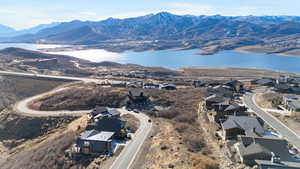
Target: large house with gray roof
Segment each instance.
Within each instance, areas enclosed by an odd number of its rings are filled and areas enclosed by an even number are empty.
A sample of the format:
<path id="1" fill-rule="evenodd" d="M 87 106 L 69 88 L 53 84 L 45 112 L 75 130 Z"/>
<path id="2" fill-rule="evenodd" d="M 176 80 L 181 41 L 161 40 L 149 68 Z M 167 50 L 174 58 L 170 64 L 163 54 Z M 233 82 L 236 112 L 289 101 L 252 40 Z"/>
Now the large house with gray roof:
<path id="1" fill-rule="evenodd" d="M 278 160 L 290 162 L 294 162 L 294 160 L 289 153 L 288 144 L 286 140 L 275 137 L 260 137 L 242 136 L 238 136 L 238 140 L 239 142 L 236 146 L 237 151 L 241 161 L 243 163 L 250 166 L 256 165 L 255 159 L 256 160 L 268 160 L 268 161 L 272 160 L 272 158 L 276 157 L 278 162 Z"/>
<path id="2" fill-rule="evenodd" d="M 113 147 L 112 146 L 112 139 L 115 133 L 114 132 L 102 131 L 92 130 L 88 130 L 81 135 L 76 142 L 76 145 L 77 153 L 88 154 L 104 154 L 110 152 L 112 152 Z"/>
<path id="3" fill-rule="evenodd" d="M 261 122 L 255 117 L 247 116 L 228 116 L 228 119 L 222 123 L 221 124 L 222 128 L 222 132 L 223 138 L 224 140 L 228 139 L 232 139 L 237 137 L 239 135 L 255 135 L 260 136 L 264 135 L 265 131 L 266 131 L 262 126 Z"/>
<path id="4" fill-rule="evenodd" d="M 300 111 L 300 96 L 296 95 L 289 95 L 287 96 L 283 96 L 283 102 L 285 106 L 287 109 L 288 110 L 292 112 L 296 112 Z"/>

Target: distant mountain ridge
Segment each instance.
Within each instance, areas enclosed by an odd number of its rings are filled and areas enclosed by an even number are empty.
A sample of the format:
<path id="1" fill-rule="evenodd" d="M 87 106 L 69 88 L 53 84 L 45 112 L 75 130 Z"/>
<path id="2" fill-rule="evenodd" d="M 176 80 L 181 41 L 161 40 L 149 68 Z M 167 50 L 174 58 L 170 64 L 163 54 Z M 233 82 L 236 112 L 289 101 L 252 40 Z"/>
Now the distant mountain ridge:
<path id="1" fill-rule="evenodd" d="M 218 15 L 210 16 L 176 15 L 166 12 L 160 12 L 160 13 L 124 19 L 109 18 L 102 21 L 84 21 L 76 20 L 69 22 L 65 22 L 43 29 L 30 34 L 26 34 L 3 40 L 10 42 L 26 42 L 49 43 L 69 44 L 90 45 L 96 45 L 104 42 L 129 41 L 182 41 L 186 48 L 209 48 L 214 51 L 230 49 L 246 45 L 251 45 L 262 44 L 275 38 L 283 38 L 289 35 L 289 39 L 298 39 L 298 34 L 300 34 L 300 17 L 296 16 L 224 16 Z M 177 45 L 175 46 L 180 48 L 183 46 Z M 162 45 L 158 48 L 164 48 Z"/>
<path id="2" fill-rule="evenodd" d="M 29 34 L 35 34 L 40 31 L 44 29 L 54 27 L 60 24 L 60 22 L 52 22 L 54 23 L 46 24 L 41 24 L 27 29 L 17 30 L 14 29 L 4 25 L 0 25 L 0 37 L 11 37 L 24 35 Z"/>
<path id="3" fill-rule="evenodd" d="M 230 17 L 217 15 L 211 16 L 174 15 L 166 12 L 162 12 L 157 14 L 152 14 L 134 18 L 120 19 L 109 18 L 100 22 L 73 20 L 75 21 L 61 23 L 49 28 L 41 29 L 29 38 L 34 41 L 55 42 L 60 41 L 65 43 L 84 44 L 87 42 L 96 44 L 97 41 L 123 39 L 128 40 L 179 39 L 211 39 L 223 37 L 221 38 L 248 36 L 255 36 L 264 34 L 266 36 L 277 36 L 272 34 L 273 29 L 284 23 L 291 22 L 288 26 L 282 25 L 279 29 L 293 30 L 291 34 L 300 32 L 300 17 L 286 16 L 235 16 Z M 25 39 L 21 36 L 14 39 Z"/>
<path id="4" fill-rule="evenodd" d="M 6 34 L 8 34 L 16 31 L 16 30 L 12 28 L 5 25 L 1 25 L 0 23 L 0 37 Z"/>

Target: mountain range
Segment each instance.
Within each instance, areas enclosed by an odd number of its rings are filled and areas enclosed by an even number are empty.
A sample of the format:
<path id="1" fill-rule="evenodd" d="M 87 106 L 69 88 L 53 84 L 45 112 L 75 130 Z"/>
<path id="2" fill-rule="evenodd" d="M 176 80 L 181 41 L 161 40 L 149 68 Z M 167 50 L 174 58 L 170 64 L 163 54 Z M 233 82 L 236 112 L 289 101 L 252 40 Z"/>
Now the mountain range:
<path id="1" fill-rule="evenodd" d="M 3 25 L 0 24 L 0 37 L 3 36 L 8 35 L 6 34 L 10 34 L 16 31 L 16 30 L 10 27 Z"/>
<path id="2" fill-rule="evenodd" d="M 15 30 L 14 28 L 9 27 L 5 25 L 1 25 L 0 23 L 0 37 L 4 38 L 5 37 L 11 37 L 20 36 L 26 34 L 35 34 L 44 29 L 54 27 L 60 24 L 60 22 L 52 22 L 54 23 L 46 24 L 42 24 L 26 29 L 19 30 Z"/>
<path id="3" fill-rule="evenodd" d="M 68 44 L 91 45 L 96 45 L 104 42 L 129 41 L 181 41 L 186 46 L 173 46 L 175 47 L 213 49 L 213 51 L 217 50 L 228 49 L 248 45 L 252 45 L 263 44 L 267 42 L 275 42 L 271 39 L 286 38 L 297 40 L 300 32 L 300 17 L 296 16 L 223 16 L 219 15 L 209 16 L 176 15 L 166 12 L 161 12 L 156 14 L 151 14 L 139 17 L 123 19 L 109 18 L 102 21 L 85 21 L 75 20 L 70 22 L 56 23 L 50 26 L 48 25 L 34 31 L 25 31 L 21 35 L 6 39 L 1 41 L 12 42 L 27 42 L 50 43 Z"/>

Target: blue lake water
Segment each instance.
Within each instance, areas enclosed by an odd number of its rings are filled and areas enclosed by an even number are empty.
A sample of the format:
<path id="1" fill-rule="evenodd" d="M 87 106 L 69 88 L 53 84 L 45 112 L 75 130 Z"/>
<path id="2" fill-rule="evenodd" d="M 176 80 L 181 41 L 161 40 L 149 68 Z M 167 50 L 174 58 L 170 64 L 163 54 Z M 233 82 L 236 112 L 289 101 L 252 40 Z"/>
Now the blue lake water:
<path id="1" fill-rule="evenodd" d="M 130 51 L 122 53 L 116 53 L 108 52 L 104 50 L 96 50 L 92 50 L 76 51 L 56 52 L 56 54 L 63 54 L 73 56 L 79 58 L 85 59 L 96 62 L 107 61 L 112 61 L 122 63 L 128 63 L 137 64 L 145 66 L 160 66 L 169 68 L 173 69 L 177 69 L 182 67 L 193 66 L 227 67 L 246 67 L 259 68 L 283 71 L 298 73 L 300 73 L 300 56 L 298 57 L 278 56 L 280 55 L 256 54 L 242 53 L 235 51 L 223 51 L 213 55 L 194 55 L 200 51 L 198 50 L 186 50 L 182 51 L 166 50 L 156 51 L 134 52 Z M 49 46 L 45 45 L 23 44 L 0 44 L 0 48 L 10 47 L 19 47 L 27 49 L 35 50 L 39 48 L 56 47 L 56 45 L 51 45 Z"/>

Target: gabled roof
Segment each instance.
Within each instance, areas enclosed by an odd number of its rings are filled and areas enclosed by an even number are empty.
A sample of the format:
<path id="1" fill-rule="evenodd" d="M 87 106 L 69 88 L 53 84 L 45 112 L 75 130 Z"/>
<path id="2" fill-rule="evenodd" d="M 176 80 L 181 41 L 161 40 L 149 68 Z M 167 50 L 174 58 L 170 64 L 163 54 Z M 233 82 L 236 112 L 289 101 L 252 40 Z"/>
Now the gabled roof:
<path id="1" fill-rule="evenodd" d="M 109 114 L 113 116 L 117 116 L 121 114 L 117 109 L 113 108 L 112 108 L 108 110 Z"/>
<path id="2" fill-rule="evenodd" d="M 276 155 L 280 156 L 280 159 L 284 161 L 294 161 L 294 159 L 290 156 L 288 148 L 288 145 L 286 140 L 274 137 L 253 137 L 243 136 L 239 136 L 239 139 L 241 142 L 240 152 L 242 156 L 254 155 L 259 153 L 263 153 L 269 156 L 272 156 L 271 152 L 272 152 Z"/>
<path id="3" fill-rule="evenodd" d="M 272 161 L 268 160 L 255 160 L 255 162 L 260 166 L 264 166 L 269 168 L 267 169 L 299 169 L 300 167 L 300 163 L 298 162 L 281 161 L 279 162 L 281 163 L 273 163 Z"/>
<path id="4" fill-rule="evenodd" d="M 230 104 L 224 111 L 228 111 L 237 110 L 242 106 L 240 106 L 236 103 L 234 102 Z"/>
<path id="5" fill-rule="evenodd" d="M 258 84 L 264 85 L 267 84 L 272 83 L 275 81 L 273 79 L 267 78 L 264 78 L 260 79 L 253 81 Z"/>
<path id="6" fill-rule="evenodd" d="M 247 130 L 253 131 L 253 129 L 255 133 L 262 135 L 265 131 L 257 119 L 258 118 L 247 116 L 228 116 L 228 119 L 224 122 L 222 123 L 222 127 L 225 129 L 230 129 L 237 128 L 241 129 L 245 131 L 249 131 Z"/>
<path id="7" fill-rule="evenodd" d="M 229 100 L 223 97 L 219 96 L 218 97 L 215 93 L 214 95 L 209 96 L 205 98 L 205 100 L 210 102 L 221 103 L 225 101 L 225 100 Z"/>
<path id="8" fill-rule="evenodd" d="M 131 95 L 133 97 L 138 97 L 143 95 L 143 92 L 138 90 L 131 90 L 130 92 L 129 90 L 129 95 Z"/>
<path id="9" fill-rule="evenodd" d="M 299 109 L 300 109 L 300 96 L 296 95 L 290 95 L 286 96 L 283 96 L 283 99 L 287 101 L 288 106 L 296 110 Z"/>
<path id="10" fill-rule="evenodd" d="M 100 113 L 106 112 L 109 110 L 105 107 L 101 106 L 96 106 L 96 108 L 94 110 L 95 112 Z"/>
<path id="11" fill-rule="evenodd" d="M 243 83 L 237 80 L 232 80 L 234 81 L 230 81 L 224 84 L 227 86 L 233 87 L 236 86 L 243 85 Z"/>

